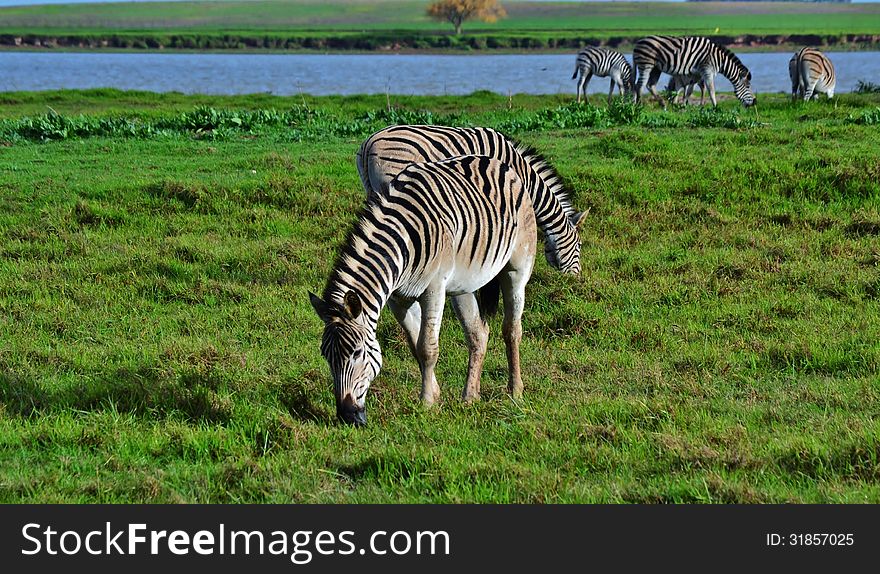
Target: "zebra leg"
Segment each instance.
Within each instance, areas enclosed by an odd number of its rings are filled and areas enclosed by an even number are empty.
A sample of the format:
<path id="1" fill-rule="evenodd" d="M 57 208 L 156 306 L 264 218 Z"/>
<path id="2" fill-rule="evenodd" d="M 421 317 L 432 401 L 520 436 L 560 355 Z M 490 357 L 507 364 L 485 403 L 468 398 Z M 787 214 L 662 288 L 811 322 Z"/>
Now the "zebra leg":
<path id="1" fill-rule="evenodd" d="M 519 348 L 522 336 L 521 318 L 525 302 L 525 288 L 533 269 L 535 258 L 536 237 L 534 214 L 522 222 L 521 228 L 524 233 L 519 236 L 518 244 L 508 263 L 499 276 L 504 305 L 504 314 L 502 328 L 509 368 L 509 391 L 514 399 L 522 397 L 523 387 L 521 372 Z"/>
<path id="2" fill-rule="evenodd" d="M 472 402 L 480 399 L 480 377 L 486 352 L 489 334 L 488 324 L 481 317 L 476 298 L 472 292 L 452 297 L 452 306 L 465 334 L 469 353 L 468 374 L 462 397 L 465 402 Z"/>
<path id="3" fill-rule="evenodd" d="M 581 101 L 582 94 L 584 101 L 588 101 L 587 98 L 587 88 L 589 83 L 592 76 L 592 71 L 588 70 L 583 70 L 578 83 L 578 103 L 582 102 Z"/>
<path id="4" fill-rule="evenodd" d="M 648 86 L 649 90 L 656 101 L 657 101 L 665 108 L 667 107 L 667 103 L 664 99 L 659 93 L 656 88 L 656 84 Z"/>
<path id="5" fill-rule="evenodd" d="M 665 109 L 667 105 L 666 102 L 658 92 L 656 86 L 662 72 L 657 68 L 651 69 L 651 72 L 647 84 L 650 92 L 656 101 L 659 101 Z"/>
<path id="6" fill-rule="evenodd" d="M 704 79 L 709 92 L 710 99 L 713 105 L 713 107 L 717 107 L 717 102 L 714 83 L 714 78 L 710 76 Z"/>
<path id="7" fill-rule="evenodd" d="M 615 86 L 615 81 L 613 77 L 612 77 L 610 81 L 610 85 L 608 97 L 608 103 L 610 106 L 612 99 L 613 90 Z M 620 92 L 622 95 L 622 88 Z"/>
<path id="8" fill-rule="evenodd" d="M 685 86 L 684 92 L 684 103 L 686 106 L 690 104 L 690 97 L 692 96 L 695 85 L 696 84 L 690 83 Z"/>
<path id="9" fill-rule="evenodd" d="M 525 286 L 530 275 L 530 270 L 511 269 L 502 272 L 500 276 L 501 286 L 504 302 L 503 332 L 509 369 L 509 382 L 508 389 L 513 398 L 521 398 L 523 390 L 519 350 L 522 334 L 521 318 L 525 301 Z"/>
<path id="10" fill-rule="evenodd" d="M 817 82 L 813 81 L 808 84 L 804 96 L 804 101 L 808 101 L 812 99 L 815 94 L 815 89 Z"/>
<path id="11" fill-rule="evenodd" d="M 642 92 L 647 84 L 648 76 L 651 73 L 652 69 L 651 67 L 647 67 L 643 68 L 638 68 L 638 78 L 636 83 L 635 90 L 634 99 L 636 103 L 640 102 Z"/>
<path id="12" fill-rule="evenodd" d="M 619 97 L 624 97 L 626 92 L 626 85 L 623 80 L 619 75 L 616 83 L 618 88 L 618 93 Z"/>
<path id="13" fill-rule="evenodd" d="M 439 354 L 439 333 L 445 300 L 445 288 L 433 286 L 427 289 L 419 299 L 421 310 L 421 325 L 416 346 L 416 350 L 421 369 L 422 379 L 422 385 L 421 400 L 426 407 L 430 407 L 439 399 L 440 389 L 435 376 L 435 369 Z"/>
<path id="14" fill-rule="evenodd" d="M 421 309 L 419 303 L 414 300 L 403 300 L 392 296 L 388 301 L 388 306 L 404 333 L 409 348 L 414 357 L 418 360 L 417 345 L 421 322 Z"/>
<path id="15" fill-rule="evenodd" d="M 800 79 L 799 84 L 799 91 L 802 96 L 804 101 L 808 101 L 812 95 L 812 89 L 809 75 L 808 66 L 805 62 L 801 62 L 798 70 Z"/>
<path id="16" fill-rule="evenodd" d="M 387 304 L 404 332 L 408 347 L 420 366 L 420 371 L 423 370 L 421 357 L 418 348 L 418 344 L 421 327 L 422 317 L 421 307 L 418 301 L 412 300 L 405 300 L 394 297 L 389 299 Z M 440 388 L 432 371 L 432 380 L 431 387 L 438 389 Z"/>

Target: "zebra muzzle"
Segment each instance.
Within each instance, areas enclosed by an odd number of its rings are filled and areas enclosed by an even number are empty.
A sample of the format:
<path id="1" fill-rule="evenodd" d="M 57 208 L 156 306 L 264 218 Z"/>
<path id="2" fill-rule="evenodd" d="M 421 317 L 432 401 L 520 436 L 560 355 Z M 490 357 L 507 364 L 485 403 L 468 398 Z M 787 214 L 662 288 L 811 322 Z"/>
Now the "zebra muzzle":
<path id="1" fill-rule="evenodd" d="M 337 404 L 337 415 L 340 420 L 347 424 L 352 424 L 356 426 L 364 426 L 367 422 L 365 408 L 360 408 L 351 396 L 352 395 L 347 395 L 341 404 Z"/>

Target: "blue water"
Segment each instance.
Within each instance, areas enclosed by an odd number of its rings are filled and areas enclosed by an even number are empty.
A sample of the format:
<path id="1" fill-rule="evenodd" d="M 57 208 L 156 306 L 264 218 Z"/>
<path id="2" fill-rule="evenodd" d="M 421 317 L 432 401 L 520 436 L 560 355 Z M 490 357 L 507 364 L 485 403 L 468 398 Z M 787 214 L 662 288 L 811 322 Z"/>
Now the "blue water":
<path id="1" fill-rule="evenodd" d="M 505 95 L 521 93 L 534 94 L 575 93 L 576 82 L 571 79 L 576 54 L 502 55 L 284 54 L 237 54 L 24 52 L 0 51 L 0 91 L 26 91 L 110 87 L 127 90 L 215 94 L 271 93 L 281 95 L 379 94 L 412 95 L 463 95 L 479 90 L 488 90 Z M 790 53 L 740 53 L 740 59 L 752 70 L 754 90 L 758 93 L 789 92 L 788 62 Z M 828 52 L 838 75 L 837 93 L 853 91 L 859 79 L 880 83 L 880 52 Z M 590 84 L 590 93 L 607 93 L 609 80 L 595 77 Z M 720 91 L 732 91 L 730 83 L 720 77 L 715 84 Z"/>

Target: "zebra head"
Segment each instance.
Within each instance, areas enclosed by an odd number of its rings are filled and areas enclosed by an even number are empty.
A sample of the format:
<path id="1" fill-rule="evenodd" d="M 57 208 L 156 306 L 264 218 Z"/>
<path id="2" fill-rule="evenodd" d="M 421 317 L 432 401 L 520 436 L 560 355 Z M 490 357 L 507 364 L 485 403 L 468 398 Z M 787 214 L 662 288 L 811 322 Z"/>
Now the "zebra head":
<path id="1" fill-rule="evenodd" d="M 545 258 L 550 266 L 566 274 L 579 275 L 581 269 L 580 262 L 580 241 L 578 230 L 580 223 L 584 221 L 589 210 L 582 212 L 567 214 L 566 229 L 562 235 L 554 238 L 551 234 L 545 234 Z"/>
<path id="2" fill-rule="evenodd" d="M 361 426 L 366 424 L 365 398 L 372 381 L 377 375 L 382 365 L 381 349 L 376 338 L 375 330 L 366 323 L 360 296 L 355 291 L 351 290 L 346 293 L 342 305 L 331 302 L 326 302 L 310 292 L 310 300 L 316 312 L 325 324 L 322 340 L 321 351 L 329 366 L 332 376 L 338 417 L 345 423 Z"/>
<path id="3" fill-rule="evenodd" d="M 742 104 L 746 107 L 756 104 L 756 97 L 751 88 L 751 81 L 752 77 L 751 72 L 743 67 L 740 71 L 740 74 L 731 79 L 734 89 L 736 97 L 740 100 Z"/>

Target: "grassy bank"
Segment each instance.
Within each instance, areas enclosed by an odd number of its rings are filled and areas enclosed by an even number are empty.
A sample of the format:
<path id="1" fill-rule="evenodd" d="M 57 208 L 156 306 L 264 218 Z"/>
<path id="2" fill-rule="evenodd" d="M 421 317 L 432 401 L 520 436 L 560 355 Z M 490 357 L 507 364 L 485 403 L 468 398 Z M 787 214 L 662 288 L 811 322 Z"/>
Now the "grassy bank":
<path id="1" fill-rule="evenodd" d="M 561 97 L 394 98 L 389 112 L 383 98 L 201 97 L 105 91 L 3 94 L 0 121 L 0 493 L 2 502 L 472 502 L 880 502 L 880 250 L 880 168 L 877 143 L 880 96 L 847 94 L 834 103 L 791 104 L 781 97 L 764 97 L 757 116 L 726 100 L 718 112 L 615 107 L 577 108 Z M 458 400 L 466 369 L 466 349 L 454 318 L 443 323 L 438 374 L 444 394 L 440 408 L 424 413 L 417 402 L 418 370 L 392 318 L 383 316 L 379 334 L 386 363 L 370 394 L 371 425 L 361 431 L 335 425 L 327 368 L 318 350 L 321 326 L 305 295 L 320 288 L 363 195 L 352 160 L 363 135 L 394 120 L 496 125 L 543 151 L 573 187 L 576 207 L 592 209 L 583 231 L 583 277 L 562 277 L 540 259 L 528 288 L 523 349 L 525 400 L 509 401 L 500 324 L 494 322 L 480 404 L 465 407 Z"/>
<path id="2" fill-rule="evenodd" d="M 687 3 L 601 2 L 595 3 L 505 2 L 509 17 L 492 24 L 469 22 L 464 37 L 453 36 L 448 26 L 429 20 L 424 13 L 425 3 L 412 0 L 373 2 L 334 0 L 327 2 L 281 0 L 229 1 L 216 2 L 126 3 L 90 5 L 52 5 L 0 8 L 0 45 L 10 47 L 157 49 L 384 50 L 473 50 L 572 49 L 588 43 L 627 47 L 640 36 L 653 33 L 713 35 L 721 43 L 744 48 L 780 49 L 802 44 L 834 46 L 837 50 L 874 48 L 880 41 L 880 8 L 877 4 L 745 3 Z"/>

